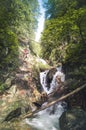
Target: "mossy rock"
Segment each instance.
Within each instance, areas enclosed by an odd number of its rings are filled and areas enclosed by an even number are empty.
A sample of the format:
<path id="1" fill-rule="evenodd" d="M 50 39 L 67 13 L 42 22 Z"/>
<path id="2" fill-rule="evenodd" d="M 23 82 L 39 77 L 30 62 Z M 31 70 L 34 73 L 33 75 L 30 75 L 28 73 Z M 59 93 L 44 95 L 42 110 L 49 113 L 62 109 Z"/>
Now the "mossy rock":
<path id="1" fill-rule="evenodd" d="M 60 118 L 60 126 L 61 130 L 86 130 L 86 111 L 83 110 L 79 108 L 74 108 L 71 110 L 67 110 L 69 111 L 64 112 Z"/>

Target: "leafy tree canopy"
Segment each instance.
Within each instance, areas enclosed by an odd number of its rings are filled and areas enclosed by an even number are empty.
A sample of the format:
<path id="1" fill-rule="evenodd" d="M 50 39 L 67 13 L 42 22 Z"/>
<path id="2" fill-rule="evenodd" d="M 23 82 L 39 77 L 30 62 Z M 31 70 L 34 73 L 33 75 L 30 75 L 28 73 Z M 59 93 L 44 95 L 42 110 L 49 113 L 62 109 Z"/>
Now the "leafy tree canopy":
<path id="1" fill-rule="evenodd" d="M 0 50 L 1 54 L 0 59 L 0 67 L 4 68 L 8 64 L 10 63 L 15 64 L 15 59 L 17 59 L 18 53 L 18 48 L 19 44 L 18 43 L 18 39 L 19 37 L 23 37 L 29 40 L 30 38 L 34 37 L 37 26 L 37 19 L 39 16 L 39 5 L 37 0 L 35 0 L 35 4 L 34 5 L 34 0 L 9 0 L 11 1 L 7 0 L 3 1 L 4 0 L 0 0 Z"/>
<path id="2" fill-rule="evenodd" d="M 62 62 L 66 64 L 67 63 L 72 65 L 76 65 L 76 63 L 79 63 L 79 67 L 83 62 L 85 64 L 86 55 L 85 55 L 86 41 L 85 43 L 86 37 L 86 28 L 85 24 L 86 20 L 86 1 L 84 0 L 71 0 L 73 1 L 67 0 L 48 0 L 47 3 L 45 2 L 44 6 L 46 9 L 46 18 L 45 27 L 42 35 L 41 42 L 41 43 L 43 47 L 43 57 L 46 58 L 54 63 L 57 63 L 58 61 Z M 84 59 L 81 61 L 79 61 L 81 56 Z M 83 51 L 83 55 L 82 53 Z"/>

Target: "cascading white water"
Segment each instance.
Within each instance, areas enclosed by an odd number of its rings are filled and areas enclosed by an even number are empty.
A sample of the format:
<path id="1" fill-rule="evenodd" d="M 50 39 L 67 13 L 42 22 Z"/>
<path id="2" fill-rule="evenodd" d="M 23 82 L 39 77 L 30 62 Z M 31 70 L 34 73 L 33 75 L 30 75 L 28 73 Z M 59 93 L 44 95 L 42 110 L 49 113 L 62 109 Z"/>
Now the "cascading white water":
<path id="1" fill-rule="evenodd" d="M 50 107 L 45 110 L 42 111 L 37 114 L 35 118 L 27 119 L 26 118 L 26 123 L 30 125 L 32 129 L 33 130 L 60 130 L 59 125 L 59 118 L 64 111 L 65 109 L 63 104 L 65 103 L 63 102 L 58 102 L 60 103 L 56 104 L 55 105 Z M 46 86 L 46 76 L 48 72 L 48 70 L 44 72 L 41 72 L 40 75 L 40 81 L 44 90 L 45 91 L 49 94 L 50 93 L 55 89 L 55 78 L 57 75 L 61 76 L 61 80 L 64 81 L 65 79 L 65 75 L 61 72 L 61 68 L 57 68 L 57 71 L 53 77 L 53 79 L 50 85 L 50 89 L 48 90 Z M 52 113 L 53 108 L 54 106 L 54 113 Z"/>

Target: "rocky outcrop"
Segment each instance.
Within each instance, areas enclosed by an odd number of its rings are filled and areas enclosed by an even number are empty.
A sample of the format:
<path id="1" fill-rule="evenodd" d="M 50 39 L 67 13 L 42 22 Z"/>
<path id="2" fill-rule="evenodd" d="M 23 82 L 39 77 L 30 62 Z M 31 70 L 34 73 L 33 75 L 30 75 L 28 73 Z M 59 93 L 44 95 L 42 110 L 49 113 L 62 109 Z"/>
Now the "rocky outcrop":
<path id="1" fill-rule="evenodd" d="M 0 122 L 6 121 L 10 121 L 11 119 L 16 118 L 20 116 L 22 113 L 22 115 L 26 113 L 30 110 L 31 110 L 31 105 L 32 105 L 30 100 L 28 96 L 27 97 L 27 92 L 29 91 L 27 91 L 23 89 L 23 90 L 15 92 L 17 93 L 12 92 L 12 93 L 6 96 L 3 96 L 2 100 L 1 98 L 0 101 Z M 14 92 L 14 89 L 12 86 L 13 90 Z"/>
<path id="2" fill-rule="evenodd" d="M 86 75 L 85 77 L 86 73 L 86 67 L 82 64 L 83 65 L 79 65 L 78 62 L 76 65 L 67 63 L 66 62 L 63 66 L 64 72 L 66 76 L 66 81 L 67 93 L 72 91 L 78 87 L 80 87 L 84 84 L 86 83 Z M 68 106 L 71 108 L 76 106 L 80 106 L 82 109 L 86 110 L 86 88 L 85 88 L 78 93 L 72 96 L 67 99 Z"/>
<path id="3" fill-rule="evenodd" d="M 86 111 L 83 110 L 79 108 L 74 108 L 71 110 L 67 110 L 69 111 L 64 112 L 60 118 L 60 126 L 61 130 L 86 130 Z"/>
<path id="4" fill-rule="evenodd" d="M 51 68 L 47 74 L 46 79 L 48 89 L 50 86 L 50 84 L 53 78 L 54 73 L 55 75 L 56 69 L 57 68 L 52 68 L 52 70 Z"/>

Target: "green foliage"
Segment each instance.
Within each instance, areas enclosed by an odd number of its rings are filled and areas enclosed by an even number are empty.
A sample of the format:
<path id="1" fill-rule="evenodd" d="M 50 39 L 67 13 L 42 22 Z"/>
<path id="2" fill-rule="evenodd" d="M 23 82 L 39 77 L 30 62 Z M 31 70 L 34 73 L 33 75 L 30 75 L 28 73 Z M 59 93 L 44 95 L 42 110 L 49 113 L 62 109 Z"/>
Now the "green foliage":
<path id="1" fill-rule="evenodd" d="M 46 71 L 45 70 L 50 68 L 50 67 L 47 63 L 46 65 L 40 62 L 36 64 L 37 70 L 41 70 L 44 71 L 42 70 Z"/>
<path id="2" fill-rule="evenodd" d="M 35 0 L 35 4 L 34 5 L 34 0 L 4 0 L 6 1 L 0 0 L 0 53 L 0 72 L 1 80 L 0 80 L 2 83 L 0 86 L 1 89 L 0 90 L 3 91 L 5 87 L 3 83 L 6 76 L 3 75 L 7 74 L 6 75 L 13 71 L 18 67 L 19 63 L 19 56 L 18 58 L 19 52 L 19 44 L 18 39 L 22 39 L 22 36 L 25 39 L 30 41 L 31 37 L 33 39 L 35 35 L 35 32 L 37 28 L 38 19 L 39 15 L 39 7 L 38 0 Z M 36 43 L 35 45 L 34 52 L 38 54 L 40 53 L 40 48 Z"/>
<path id="3" fill-rule="evenodd" d="M 75 79 L 82 79 L 86 80 L 86 67 L 82 65 L 81 67 L 77 68 L 72 72 L 70 72 L 71 77 L 75 77 Z"/>
<path id="4" fill-rule="evenodd" d="M 53 61 L 51 62 L 55 63 L 58 61 L 73 65 L 76 65 L 76 63 L 79 63 L 79 66 L 86 63 L 86 57 L 85 53 L 86 49 L 86 41 L 85 43 L 86 37 L 86 28 L 85 24 L 86 18 L 86 3 L 84 0 L 83 2 L 80 0 L 71 0 L 73 1 L 67 0 L 52 0 L 54 1 L 48 0 L 46 4 L 45 3 L 46 10 L 46 14 L 47 18 L 45 23 L 45 27 L 42 35 L 41 42 L 43 49 L 43 57 L 47 59 Z M 82 61 L 80 60 L 81 58 L 82 60 Z"/>
<path id="5" fill-rule="evenodd" d="M 3 83 L 0 83 L 0 93 L 3 93 L 6 87 L 7 86 Z"/>
<path id="6" fill-rule="evenodd" d="M 35 4 L 34 5 L 34 0 L 14 0 L 8 1 L 10 0 L 4 0 L 6 1 L 1 0 L 0 3 L 0 26 L 0 53 L 1 51 L 0 60 L 0 68 L 6 68 L 4 69 L 11 67 L 15 67 L 19 64 L 17 63 L 18 59 L 18 38 L 23 37 L 26 39 L 28 39 L 34 37 L 36 28 L 37 28 L 37 19 L 39 15 L 39 7 L 38 2 L 39 1 L 35 0 Z"/>
<path id="7" fill-rule="evenodd" d="M 18 44 L 17 35 L 16 37 L 15 32 L 14 34 L 11 30 L 7 29 L 5 31 L 3 30 L 0 31 L 0 53 L 1 51 L 0 58 L 0 62 L 1 60 L 0 65 L 0 67 L 3 68 L 14 65 L 16 68 L 15 64 L 18 56 Z"/>
<path id="8" fill-rule="evenodd" d="M 35 34 L 36 33 L 34 33 L 37 27 L 37 23 L 38 23 L 37 19 L 39 15 L 39 8 L 38 1 L 36 0 L 34 5 L 34 1 L 32 0 L 26 1 L 28 0 L 24 0 L 21 2 L 22 8 L 17 12 L 20 12 L 20 17 L 18 17 L 17 23 L 18 21 L 18 26 L 15 26 L 14 30 L 15 30 L 17 34 L 21 37 L 21 36 L 25 36 L 26 38 L 30 38 L 28 37 L 33 38 Z"/>
<path id="9" fill-rule="evenodd" d="M 65 59 L 66 63 L 69 63 L 71 65 L 77 65 L 77 67 L 83 65 L 81 64 L 85 65 L 86 63 L 86 52 L 85 54 L 86 48 L 86 43 L 85 45 L 80 43 L 78 44 L 71 44 L 68 46 L 66 51 L 67 51 Z"/>
<path id="10" fill-rule="evenodd" d="M 27 38 L 30 34 L 31 37 L 34 33 L 34 31 L 37 27 L 37 19 L 39 15 L 39 7 L 38 2 L 39 1 L 35 0 L 35 5 L 33 0 L 26 1 L 28 0 L 21 0 L 23 1 L 19 0 L 11 0 L 9 3 L 9 0 L 4 0 L 6 1 L 1 0 L 0 3 L 0 10 L 1 8 L 0 15 L 0 22 L 1 28 L 5 28 L 8 27 L 12 29 L 16 33 L 21 36 L 21 35 L 25 35 Z"/>
<path id="11" fill-rule="evenodd" d="M 30 51 L 31 50 L 33 51 L 31 52 L 37 56 L 41 56 L 41 45 L 40 44 L 35 42 L 36 41 L 33 41 L 29 43 L 30 47 Z"/>
<path id="12" fill-rule="evenodd" d="M 39 74 L 41 70 L 42 71 L 46 71 L 45 70 L 50 68 L 50 67 L 47 63 L 45 64 L 42 62 L 41 62 L 40 58 L 38 61 L 36 57 L 36 59 L 34 58 L 33 73 L 35 73 Z M 38 77 L 37 75 L 36 77 Z"/>

